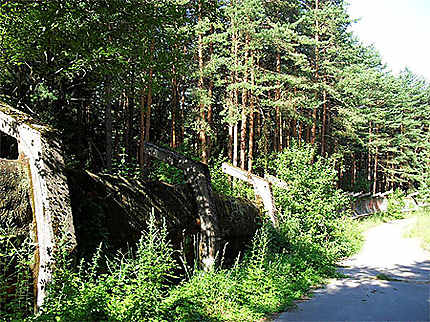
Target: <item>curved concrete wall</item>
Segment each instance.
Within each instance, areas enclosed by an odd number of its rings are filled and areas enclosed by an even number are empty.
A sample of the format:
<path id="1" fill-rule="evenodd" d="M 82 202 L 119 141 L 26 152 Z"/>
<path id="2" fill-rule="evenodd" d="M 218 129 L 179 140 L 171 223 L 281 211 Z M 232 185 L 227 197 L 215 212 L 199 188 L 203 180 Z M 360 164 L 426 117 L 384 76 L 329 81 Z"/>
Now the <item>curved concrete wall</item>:
<path id="1" fill-rule="evenodd" d="M 46 291 L 46 284 L 51 280 L 52 272 L 53 256 L 61 238 L 71 249 L 75 247 L 76 243 L 69 193 L 66 179 L 63 173 L 64 163 L 59 142 L 50 128 L 39 124 L 26 114 L 0 102 L 0 131 L 17 139 L 20 156 L 28 159 L 31 175 L 31 187 L 33 202 L 33 210 L 36 220 L 37 238 L 39 257 L 37 288 L 37 307 L 42 306 Z"/>

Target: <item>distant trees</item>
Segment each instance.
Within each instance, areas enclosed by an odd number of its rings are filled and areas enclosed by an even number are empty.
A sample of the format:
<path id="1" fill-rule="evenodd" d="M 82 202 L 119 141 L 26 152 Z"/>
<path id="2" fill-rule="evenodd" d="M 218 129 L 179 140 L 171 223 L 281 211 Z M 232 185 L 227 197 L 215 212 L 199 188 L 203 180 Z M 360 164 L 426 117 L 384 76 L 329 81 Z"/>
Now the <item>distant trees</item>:
<path id="1" fill-rule="evenodd" d="M 343 1 L 315 0 L 268 1 L 246 0 L 109 0 L 105 1 L 68 0 L 44 2 L 34 1 L 21 2 L 7 1 L 0 7 L 0 98 L 38 116 L 62 131 L 71 165 L 115 172 L 120 165 L 148 167 L 144 154 L 144 142 L 151 141 L 197 155 L 206 163 L 222 156 L 244 169 L 259 171 L 254 161 L 280 151 L 294 142 L 314 144 L 322 156 L 337 155 L 338 182 L 343 188 L 378 191 L 399 187 L 412 187 L 420 181 L 420 175 L 428 163 L 429 150 L 428 121 L 430 91 L 427 83 L 407 70 L 397 77 L 387 71 L 375 50 L 359 43 L 347 30 L 351 21 L 346 12 Z"/>

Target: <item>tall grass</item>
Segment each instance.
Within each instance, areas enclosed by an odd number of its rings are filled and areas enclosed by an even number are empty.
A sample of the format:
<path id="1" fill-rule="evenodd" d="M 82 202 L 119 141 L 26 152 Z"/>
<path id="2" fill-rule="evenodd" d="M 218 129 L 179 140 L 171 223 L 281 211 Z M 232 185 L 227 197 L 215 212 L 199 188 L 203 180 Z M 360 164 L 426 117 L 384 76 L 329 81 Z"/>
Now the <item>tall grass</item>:
<path id="1" fill-rule="evenodd" d="M 429 208 L 418 211 L 416 214 L 416 221 L 410 229 L 406 232 L 405 236 L 411 238 L 420 238 L 422 247 L 426 250 L 430 252 L 430 211 Z"/>
<path id="2" fill-rule="evenodd" d="M 34 298 L 33 293 L 32 280 L 33 276 L 30 268 L 33 263 L 34 246 L 30 241 L 30 237 L 21 234 L 17 234 L 17 229 L 14 227 L 0 227 L 0 320 L 21 320 L 31 315 L 33 310 L 33 304 Z"/>

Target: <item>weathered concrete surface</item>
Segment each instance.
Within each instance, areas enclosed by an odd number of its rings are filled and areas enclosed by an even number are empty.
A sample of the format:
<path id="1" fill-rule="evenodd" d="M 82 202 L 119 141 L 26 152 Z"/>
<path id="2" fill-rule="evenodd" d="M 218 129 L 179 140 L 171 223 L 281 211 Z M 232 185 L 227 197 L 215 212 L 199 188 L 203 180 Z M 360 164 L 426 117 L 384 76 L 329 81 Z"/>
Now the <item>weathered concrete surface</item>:
<path id="1" fill-rule="evenodd" d="M 201 224 L 198 212 L 198 204 L 193 191 L 189 185 L 179 185 L 173 186 L 159 182 L 146 182 L 142 180 L 127 179 L 123 177 L 104 174 L 94 174 L 87 171 L 67 169 L 66 173 L 69 181 L 76 234 L 78 242 L 77 251 L 78 258 L 92 256 L 95 249 L 101 244 L 115 253 L 120 249 L 126 251 L 129 246 L 135 245 L 141 236 L 141 232 L 146 230 L 149 218 L 152 213 L 158 226 L 162 226 L 164 221 L 173 248 L 179 251 L 177 254 L 185 255 L 188 265 L 194 265 L 197 259 L 198 236 L 201 230 Z M 214 193 L 213 197 L 214 205 L 219 221 L 219 233 L 217 237 L 224 255 L 223 264 L 232 266 L 239 253 L 243 253 L 244 248 L 250 245 L 256 231 L 261 225 L 261 219 L 259 209 L 251 201 L 224 196 Z"/>
<path id="2" fill-rule="evenodd" d="M 379 212 L 383 212 L 387 211 L 388 207 L 388 202 L 387 195 L 392 192 L 388 192 L 387 194 L 380 194 L 373 195 L 369 193 L 365 194 L 357 195 L 353 198 L 355 199 L 352 204 L 352 208 L 355 213 L 357 217 L 368 215 Z"/>
<path id="3" fill-rule="evenodd" d="M 63 161 L 59 142 L 52 130 L 40 124 L 26 114 L 0 102 L 0 131 L 17 139 L 19 152 L 22 157 L 28 159 L 31 176 L 31 194 L 34 214 L 36 222 L 38 249 L 40 260 L 38 270 L 37 297 L 37 306 L 42 305 L 45 294 L 46 283 L 50 281 L 52 268 L 53 254 L 60 239 L 66 237 L 67 245 L 72 248 L 76 245 L 68 186 L 63 171 Z"/>
<path id="4" fill-rule="evenodd" d="M 271 182 L 267 178 L 263 178 L 255 175 L 249 172 L 236 167 L 224 162 L 222 165 L 222 171 L 227 174 L 233 177 L 246 182 L 253 185 L 256 200 L 261 199 L 261 200 L 268 215 L 271 220 L 274 227 L 279 227 L 279 223 L 277 217 L 277 211 L 274 200 L 272 191 Z M 287 185 L 284 183 L 280 183 L 282 181 L 272 176 L 271 175 L 272 181 L 277 180 L 277 183 Z"/>
<path id="5" fill-rule="evenodd" d="M 361 253 L 341 263 L 342 267 L 339 271 L 350 276 L 346 279 L 336 280 L 329 283 L 326 288 L 315 291 L 312 300 L 297 303 L 297 307 L 281 314 L 276 321 L 430 321 L 430 253 L 421 250 L 419 240 L 403 238 L 403 233 L 408 225 L 413 224 L 413 219 L 407 219 L 384 224 L 369 230 L 366 235 L 366 241 Z M 377 276 L 385 278 L 390 280 L 379 280 Z"/>
<path id="6" fill-rule="evenodd" d="M 28 166 L 25 162 L 16 160 L 6 160 L 0 159 L 0 227 L 5 228 L 11 227 L 15 229 L 16 233 L 21 234 L 28 234 L 30 230 L 30 226 L 33 220 L 33 216 L 31 206 L 29 195 L 30 189 Z"/>
<path id="7" fill-rule="evenodd" d="M 207 165 L 200 162 L 197 162 L 172 150 L 160 147 L 150 143 L 145 143 L 145 154 L 155 158 L 183 170 L 185 178 L 192 188 L 198 205 L 198 211 L 201 229 L 200 235 L 199 252 L 199 260 L 200 264 L 205 271 L 213 269 L 216 263 L 217 257 L 221 250 L 218 238 L 219 234 L 219 220 L 214 202 L 213 197 L 210 173 Z"/>

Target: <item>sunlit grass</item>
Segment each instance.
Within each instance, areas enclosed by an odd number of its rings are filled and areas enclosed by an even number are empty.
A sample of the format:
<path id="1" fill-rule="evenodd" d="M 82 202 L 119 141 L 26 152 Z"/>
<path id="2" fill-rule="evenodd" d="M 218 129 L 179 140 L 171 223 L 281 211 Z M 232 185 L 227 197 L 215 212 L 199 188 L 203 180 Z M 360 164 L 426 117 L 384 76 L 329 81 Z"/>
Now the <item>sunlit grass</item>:
<path id="1" fill-rule="evenodd" d="M 422 247 L 430 252 L 430 211 L 428 208 L 427 210 L 423 210 L 416 213 L 417 220 L 411 228 L 405 233 L 405 237 L 413 238 L 417 238 L 421 239 L 422 243 Z"/>

